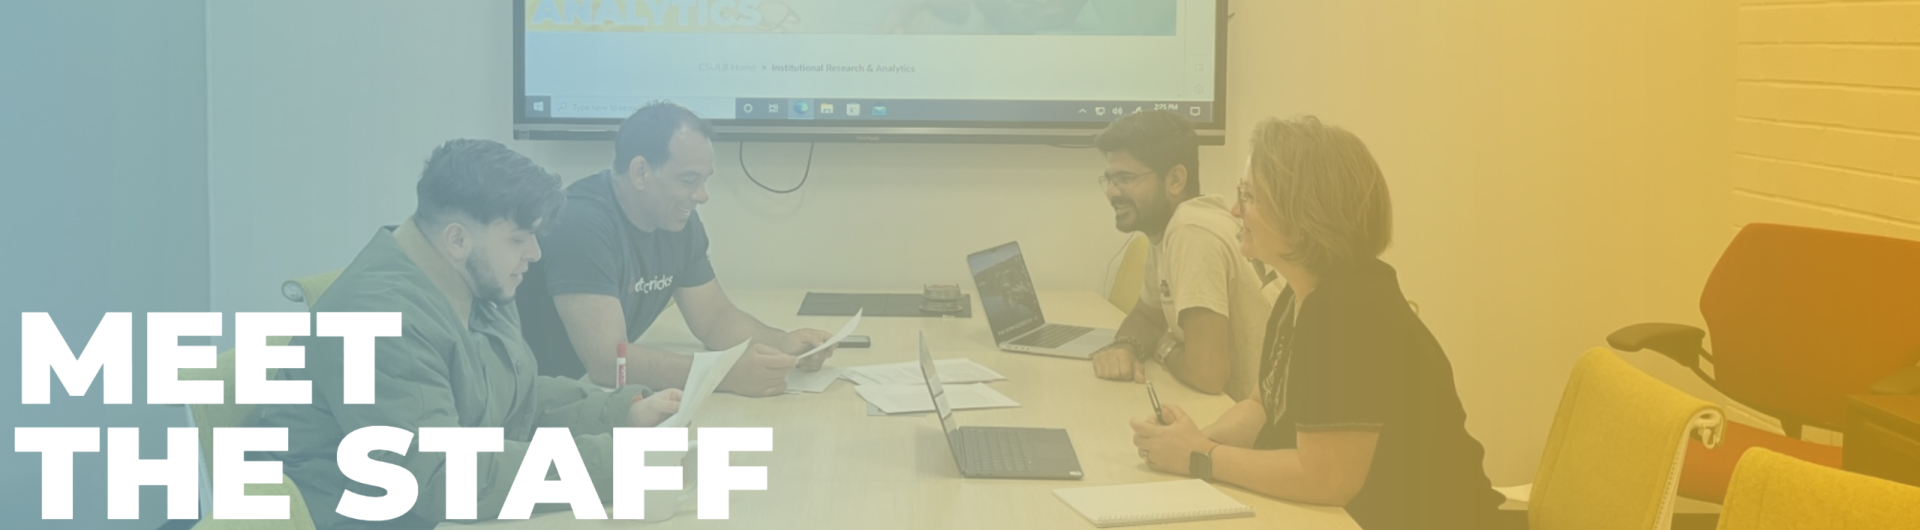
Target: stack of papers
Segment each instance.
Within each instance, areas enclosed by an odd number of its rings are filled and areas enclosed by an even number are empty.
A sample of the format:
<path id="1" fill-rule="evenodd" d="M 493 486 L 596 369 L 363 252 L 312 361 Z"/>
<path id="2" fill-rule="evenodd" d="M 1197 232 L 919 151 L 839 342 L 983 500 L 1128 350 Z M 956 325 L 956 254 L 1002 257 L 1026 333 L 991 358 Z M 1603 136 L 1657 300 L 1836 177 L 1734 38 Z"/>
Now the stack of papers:
<path id="1" fill-rule="evenodd" d="M 861 366 L 845 369 L 842 376 L 860 385 L 917 385 L 923 388 L 923 398 L 925 381 L 918 361 Z M 935 366 L 941 381 L 949 387 L 957 383 L 973 383 L 1006 380 L 1004 376 L 969 359 L 936 359 Z"/>
<path id="2" fill-rule="evenodd" d="M 812 372 L 796 369 L 792 371 L 786 376 L 787 394 L 806 393 L 821 393 L 828 389 L 833 381 L 844 376 L 845 369 L 833 367 L 822 367 L 819 371 Z"/>
<path id="3" fill-rule="evenodd" d="M 934 411 L 934 406 L 926 384 L 912 385 L 863 385 L 856 387 L 856 392 L 870 404 L 888 414 L 895 414 Z M 1019 407 L 1020 404 L 984 384 L 943 384 L 944 397 L 952 410 Z"/>

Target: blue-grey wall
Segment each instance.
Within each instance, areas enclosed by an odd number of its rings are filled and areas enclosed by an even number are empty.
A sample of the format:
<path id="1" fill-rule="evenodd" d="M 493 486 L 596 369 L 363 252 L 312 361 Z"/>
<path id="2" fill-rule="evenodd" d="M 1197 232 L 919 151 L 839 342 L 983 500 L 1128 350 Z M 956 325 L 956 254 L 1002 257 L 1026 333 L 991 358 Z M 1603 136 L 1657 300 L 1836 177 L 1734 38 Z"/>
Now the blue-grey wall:
<path id="1" fill-rule="evenodd" d="M 21 312 L 49 311 L 73 349 L 80 349 L 105 311 L 135 311 L 135 402 L 144 398 L 144 312 L 209 310 L 205 7 L 201 0 L 78 2 L 11 1 L 0 18 L 0 129 L 0 226 L 7 248 L 0 275 L 0 333 L 8 359 L 17 359 Z M 143 487 L 140 521 L 108 521 L 105 516 L 106 459 L 104 453 L 76 454 L 74 521 L 40 521 L 40 455 L 13 452 L 13 427 L 142 427 L 144 458 L 164 456 L 163 428 L 186 425 L 181 407 L 101 404 L 101 386 L 97 381 L 86 398 L 66 398 L 56 382 L 52 405 L 21 406 L 19 362 L 0 360 L 0 469 L 0 528 L 152 529 L 165 523 L 163 488 Z"/>

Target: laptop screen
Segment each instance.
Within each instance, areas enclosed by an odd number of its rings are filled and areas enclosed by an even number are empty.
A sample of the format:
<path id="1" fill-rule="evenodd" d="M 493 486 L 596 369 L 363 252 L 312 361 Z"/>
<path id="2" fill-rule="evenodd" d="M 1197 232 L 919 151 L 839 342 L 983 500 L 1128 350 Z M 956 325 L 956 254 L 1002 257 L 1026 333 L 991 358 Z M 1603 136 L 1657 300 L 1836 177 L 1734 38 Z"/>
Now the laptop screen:
<path id="1" fill-rule="evenodd" d="M 958 428 L 952 417 L 952 411 L 945 398 L 943 386 L 938 376 L 937 368 L 932 358 L 924 336 L 924 332 L 920 333 L 920 365 L 936 410 L 945 432 L 950 435 Z"/>
<path id="2" fill-rule="evenodd" d="M 952 415 L 952 410 L 944 396 L 944 388 L 939 379 L 936 366 L 932 358 L 925 337 L 924 330 L 919 335 L 920 357 L 920 366 L 943 429 L 943 436 L 946 440 L 957 466 L 964 468 L 963 446 L 955 440 L 958 427 Z"/>
<path id="3" fill-rule="evenodd" d="M 1020 249 L 1016 241 L 971 254 L 967 259 L 981 299 L 981 304 L 997 342 L 1005 342 L 1039 327 L 1045 323 L 1037 297 Z"/>

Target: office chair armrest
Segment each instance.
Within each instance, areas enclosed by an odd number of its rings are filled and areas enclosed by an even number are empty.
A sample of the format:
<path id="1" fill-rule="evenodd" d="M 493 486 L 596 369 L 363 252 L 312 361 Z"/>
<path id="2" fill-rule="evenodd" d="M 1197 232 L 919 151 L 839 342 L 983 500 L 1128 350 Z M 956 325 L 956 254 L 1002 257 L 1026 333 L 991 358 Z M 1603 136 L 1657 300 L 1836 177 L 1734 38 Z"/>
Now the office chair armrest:
<path id="1" fill-rule="evenodd" d="M 1907 367 L 1874 383 L 1870 388 L 1871 393 L 1877 395 L 1907 395 L 1920 394 L 1920 367 Z"/>
<path id="2" fill-rule="evenodd" d="M 1635 352 L 1644 349 L 1651 349 L 1693 370 L 1708 382 L 1714 379 L 1700 369 L 1700 359 L 1711 361 L 1711 355 L 1701 346 L 1706 334 L 1704 330 L 1691 326 L 1667 323 L 1641 323 L 1622 328 L 1607 336 L 1607 343 L 1614 349 L 1627 352 Z"/>

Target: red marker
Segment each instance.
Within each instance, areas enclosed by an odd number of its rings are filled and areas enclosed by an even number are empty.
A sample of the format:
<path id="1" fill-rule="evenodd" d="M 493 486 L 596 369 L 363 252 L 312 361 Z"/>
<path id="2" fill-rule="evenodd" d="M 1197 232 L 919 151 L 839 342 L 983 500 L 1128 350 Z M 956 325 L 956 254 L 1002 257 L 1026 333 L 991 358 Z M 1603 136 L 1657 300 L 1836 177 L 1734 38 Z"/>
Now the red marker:
<path id="1" fill-rule="evenodd" d="M 616 382 L 615 386 L 616 390 L 624 387 L 627 379 L 626 367 L 627 363 L 627 344 L 623 342 L 617 345 L 616 370 Z"/>

